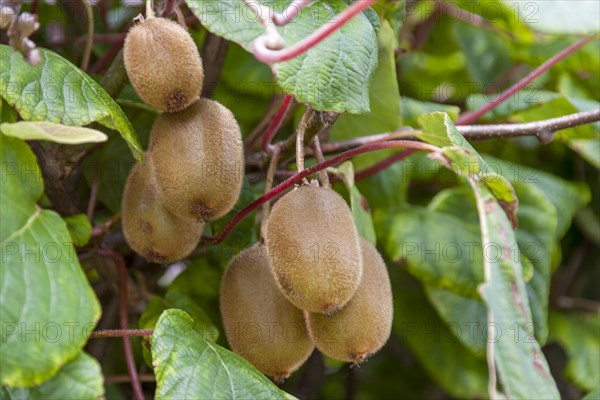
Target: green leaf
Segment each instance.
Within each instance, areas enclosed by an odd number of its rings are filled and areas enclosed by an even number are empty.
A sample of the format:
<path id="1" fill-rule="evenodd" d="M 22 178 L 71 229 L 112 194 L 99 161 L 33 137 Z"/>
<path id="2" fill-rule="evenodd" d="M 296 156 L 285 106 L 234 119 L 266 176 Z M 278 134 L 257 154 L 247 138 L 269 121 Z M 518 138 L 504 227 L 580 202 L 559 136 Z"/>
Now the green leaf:
<path id="1" fill-rule="evenodd" d="M 2 364 L 0 371 L 0 385 L 25 386 L 39 385 L 57 373 L 64 364 L 77 355 L 87 340 L 87 334 L 95 325 L 100 315 L 99 304 L 80 266 L 65 223 L 56 212 L 41 209 L 36 204 L 43 190 L 43 184 L 35 156 L 24 142 L 18 139 L 0 135 L 0 166 L 3 179 L 0 199 L 2 258 L 0 265 L 0 313 L 1 337 L 0 357 Z"/>
<path id="2" fill-rule="evenodd" d="M 562 238 L 570 226 L 573 218 L 578 210 L 590 202 L 591 196 L 590 190 L 588 186 L 579 182 L 570 182 L 548 173 L 520 164 L 516 164 L 505 161 L 486 155 L 484 158 L 487 166 L 486 170 L 493 171 L 503 176 L 513 183 L 519 182 L 532 185 L 541 191 L 548 201 L 549 200 L 559 212 L 557 214 L 558 221 L 554 239 L 558 240 Z"/>
<path id="3" fill-rule="evenodd" d="M 39 47 L 42 63 L 36 68 L 27 63 L 19 53 L 4 45 L 0 45 L 0 94 L 10 105 L 16 109 L 25 121 L 42 121 L 73 126 L 87 125 L 95 121 L 111 129 L 117 130 L 128 144 L 135 158 L 141 159 L 142 148 L 131 124 L 121 109 L 99 84 L 70 62 L 54 52 Z"/>
<path id="4" fill-rule="evenodd" d="M 494 346 L 494 358 L 505 391 L 509 398 L 555 399 L 560 397 L 559 393 L 539 344 L 532 336 L 532 318 L 521 263 L 513 257 L 510 248 L 516 241 L 512 228 L 503 210 L 485 185 L 471 181 L 471 185 L 476 197 L 480 219 L 483 246 L 495 246 L 498 251 L 497 257 L 484 257 L 485 281 L 480 287 L 480 292 L 493 319 L 489 322 L 495 324 L 490 330 L 507 336 L 498 338 Z M 506 334 L 512 330 L 518 335 L 516 341 Z"/>
<path id="5" fill-rule="evenodd" d="M 507 42 L 496 32 L 482 28 L 478 26 L 460 21 L 452 24 L 453 30 L 461 49 L 463 50 L 467 63 L 467 68 L 473 81 L 477 84 L 478 89 L 484 88 L 493 83 L 511 67 L 511 62 Z"/>
<path id="6" fill-rule="evenodd" d="M 216 342 L 219 336 L 219 332 L 201 307 L 192 300 L 189 296 L 180 293 L 174 290 L 168 290 L 164 299 L 159 297 L 155 297 L 149 302 L 148 306 L 140 318 L 139 325 L 141 329 L 154 329 L 157 322 L 163 311 L 170 308 L 176 308 L 184 311 L 193 318 L 194 324 L 193 323 L 194 330 L 200 334 L 205 339 L 212 342 Z"/>
<path id="7" fill-rule="evenodd" d="M 74 245 L 78 247 L 82 247 L 86 245 L 90 239 L 91 235 L 92 228 L 90 223 L 85 214 L 79 214 L 77 215 L 71 216 L 64 219 L 72 241 Z"/>
<path id="8" fill-rule="evenodd" d="M 560 34 L 586 34 L 600 31 L 600 21 L 597 16 L 600 15 L 600 3 L 595 1 L 575 0 L 529 1 L 525 0 L 502 0 L 509 6 L 517 12 L 516 17 L 536 30 L 547 33 Z"/>
<path id="9" fill-rule="evenodd" d="M 375 246 L 376 244 L 376 237 L 371 214 L 366 198 L 360 193 L 354 182 L 354 170 L 352 162 L 348 161 L 339 166 L 340 174 L 343 178 L 344 183 L 350 195 L 350 206 L 359 235 Z"/>
<path id="10" fill-rule="evenodd" d="M 520 226 L 515 232 L 523 268 L 526 268 L 525 259 L 533 265 L 533 276 L 526 286 L 532 313 L 535 336 L 541 344 L 545 343 L 548 335 L 547 321 L 548 317 L 548 301 L 550 289 L 550 281 L 552 269 L 552 258 L 557 246 L 556 232 L 558 223 L 558 210 L 546 197 L 542 191 L 537 187 L 520 182 L 514 182 L 514 186 L 520 201 L 518 215 Z"/>
<path id="11" fill-rule="evenodd" d="M 419 138 L 431 144 L 438 146 L 451 146 L 463 148 L 470 151 L 472 155 L 477 153 L 474 149 L 458 131 L 450 118 L 447 114 L 440 112 L 434 112 L 434 113 L 423 115 L 417 120 L 422 129 L 422 133 L 418 135 Z"/>
<path id="12" fill-rule="evenodd" d="M 488 341 L 493 333 L 497 338 L 493 341 L 494 359 L 504 390 L 509 398 L 559 398 L 559 393 L 539 344 L 533 337 L 533 320 L 522 266 L 519 257 L 515 257 L 514 247 L 517 243 L 516 237 L 506 212 L 488 187 L 486 181 L 482 180 L 479 172 L 487 170 L 487 165 L 470 144 L 461 136 L 448 116 L 441 113 L 435 113 L 421 118 L 419 122 L 423 128 L 424 140 L 442 146 L 452 146 L 442 148 L 442 152 L 454 161 L 459 161 L 460 169 L 466 177 L 475 196 L 480 223 L 481 241 L 485 256 L 483 258 L 484 280 L 478 289 L 488 309 Z M 476 166 L 470 173 L 464 174 L 465 159 Z M 506 334 L 512 330 L 517 341 Z M 458 146 L 463 152 L 456 151 Z"/>
<path id="13" fill-rule="evenodd" d="M 189 314 L 194 320 L 193 328 L 197 332 L 205 339 L 211 342 L 216 342 L 219 336 L 219 331 L 198 303 L 190 297 L 175 290 L 171 286 L 163 298 L 157 296 L 151 299 L 140 319 L 138 324 L 141 329 L 154 329 L 160 316 L 166 309 L 173 308 L 181 309 Z M 148 366 L 152 367 L 152 356 L 149 348 L 142 342 L 142 351 L 143 357 Z"/>
<path id="14" fill-rule="evenodd" d="M 454 324 L 449 327 L 439 318 L 429 304 L 420 284 L 402 271 L 395 271 L 391 275 L 392 284 L 394 288 L 402 288 L 394 292 L 394 310 L 393 333 L 407 344 L 415 354 L 420 362 L 434 379 L 451 395 L 456 398 L 487 398 L 487 367 L 485 361 L 476 357 L 457 340 L 455 331 L 460 330 L 460 335 L 468 335 L 469 330 L 468 326 Z"/>
<path id="15" fill-rule="evenodd" d="M 249 363 L 235 354 L 205 339 L 193 329 L 194 322 L 188 314 L 181 310 L 171 309 L 165 311 L 158 320 L 153 334 L 152 347 L 153 362 L 157 379 L 156 399 L 178 398 L 237 399 L 257 398 L 280 399 L 289 399 L 294 398 L 279 389 Z"/>
<path id="16" fill-rule="evenodd" d="M 331 130 L 331 136 L 337 140 L 366 135 L 395 131 L 402 126 L 402 116 L 401 103 L 396 70 L 393 32 L 388 22 L 383 21 L 378 39 L 379 45 L 379 56 L 378 65 L 373 75 L 369 90 L 370 102 L 370 112 L 360 115 L 344 114 L 338 118 Z"/>
<path id="17" fill-rule="evenodd" d="M 440 288 L 448 288 L 455 292 L 468 297 L 477 297 L 477 287 L 483 280 L 483 256 L 478 225 L 465 223 L 460 217 L 438 212 L 430 208 L 412 207 L 414 208 L 391 214 L 387 209 L 377 209 L 374 213 L 374 219 L 379 242 L 391 259 L 395 261 L 406 260 L 408 271 L 428 285 Z"/>
<path id="18" fill-rule="evenodd" d="M 101 368 L 98 362 L 92 357 L 81 351 L 76 357 L 67 363 L 51 378 L 40 385 L 27 388 L 18 387 L 20 388 L 0 387 L 0 398 L 13 400 L 40 399 L 64 399 L 95 400 L 103 397 L 104 393 L 103 378 Z"/>
<path id="19" fill-rule="evenodd" d="M 487 320 L 487 310 L 484 303 L 479 299 L 467 298 L 459 295 L 449 290 L 426 286 L 425 291 L 429 300 L 441 318 L 452 327 L 451 332 L 455 334 L 456 338 L 476 356 L 480 358 L 485 358 L 486 352 L 487 330 L 486 332 Z"/>
<path id="20" fill-rule="evenodd" d="M 377 48 L 376 27 L 372 24 L 368 14 L 361 13 L 318 45 L 298 57 L 291 60 L 273 65 L 273 71 L 279 84 L 286 92 L 294 95 L 298 102 L 310 104 L 315 110 L 326 110 L 336 112 L 363 113 L 369 111 L 369 84 L 370 78 L 377 65 Z M 215 34 L 237 43 L 252 53 L 252 42 L 264 33 L 264 29 L 260 22 L 245 5 L 243 0 L 187 0 L 187 4 L 208 30 Z M 306 37 L 324 24 L 330 23 L 333 18 L 347 7 L 344 0 L 321 0 L 310 4 L 289 24 L 278 29 L 288 47 Z M 289 4 L 289 0 L 271 0 L 260 2 L 280 12 Z"/>
<path id="21" fill-rule="evenodd" d="M 552 255 L 556 247 L 555 235 L 557 224 L 557 210 L 538 188 L 530 184 L 515 181 L 515 191 L 520 200 L 520 205 L 517 215 L 521 224 L 515 233 L 517 238 L 518 252 L 512 246 L 510 250 L 513 255 L 521 260 L 524 278 L 527 283 L 527 290 L 532 307 L 533 321 L 536 337 L 541 343 L 545 343 L 548 332 L 547 323 L 547 315 Z M 462 219 L 470 224 L 478 224 L 477 210 L 474 197 L 465 187 L 458 187 L 444 190 L 434 197 L 429 206 L 433 210 L 446 213 Z M 458 303 L 459 299 L 451 293 L 447 294 L 436 291 L 428 290 L 428 295 L 441 317 L 450 323 L 456 315 L 446 305 L 451 301 Z M 462 308 L 471 309 L 472 299 L 464 298 Z M 484 346 L 483 342 L 464 344 L 480 351 L 480 346 Z M 474 316 L 465 316 L 472 322 L 478 321 L 482 326 L 486 324 L 486 319 L 477 320 Z M 480 240 L 477 244 L 477 249 L 482 249 Z M 449 301 L 446 297 L 452 297 Z"/>
<path id="22" fill-rule="evenodd" d="M 569 313 L 554 311 L 549 315 L 550 335 L 549 341 L 558 342 L 564 348 L 569 358 L 565 372 L 566 376 L 581 388 L 587 390 L 593 390 L 600 388 L 600 365 L 597 360 L 600 360 L 600 343 L 598 340 L 598 335 L 600 331 L 600 318 L 597 314 Z"/>
<path id="23" fill-rule="evenodd" d="M 45 140 L 65 144 L 99 143 L 107 140 L 107 136 L 103 133 L 97 130 L 88 128 L 68 126 L 49 122 L 31 122 L 22 121 L 14 123 L 4 123 L 0 125 L 0 130 L 5 135 L 19 138 L 23 140 Z"/>

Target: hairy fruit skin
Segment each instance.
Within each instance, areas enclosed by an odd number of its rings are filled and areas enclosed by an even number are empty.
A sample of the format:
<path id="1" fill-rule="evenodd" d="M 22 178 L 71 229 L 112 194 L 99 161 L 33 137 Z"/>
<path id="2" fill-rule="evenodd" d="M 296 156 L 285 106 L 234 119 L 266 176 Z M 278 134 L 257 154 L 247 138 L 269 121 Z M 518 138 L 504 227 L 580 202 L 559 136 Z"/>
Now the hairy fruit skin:
<path id="1" fill-rule="evenodd" d="M 132 249 L 149 261 L 165 264 L 171 263 L 186 257 L 195 249 L 201 237 L 203 229 L 203 224 L 181 219 L 166 210 L 161 203 L 156 190 L 156 184 L 153 178 L 152 158 L 147 153 L 145 165 L 136 164 L 131 171 L 125 186 L 122 202 L 122 220 L 123 230 L 126 240 Z"/>
<path id="2" fill-rule="evenodd" d="M 131 83 L 142 100 L 154 107 L 164 111 L 171 112 L 181 111 L 197 100 L 202 89 L 204 75 L 202 62 L 196 45 L 187 31 L 175 22 L 162 18 L 149 18 L 133 26 L 126 37 L 124 45 L 124 64 Z"/>
<path id="3" fill-rule="evenodd" d="M 333 314 L 342 308 L 351 298 L 358 288 L 362 275 L 362 259 L 358 235 L 350 209 L 341 196 L 330 189 L 312 186 L 302 186 L 288 193 L 276 203 L 266 222 L 266 241 L 269 252 L 270 265 L 280 288 L 286 297 L 297 307 L 307 311 L 328 314 Z"/>
<path id="4" fill-rule="evenodd" d="M 302 365 L 314 350 L 314 346 L 307 332 L 302 311 L 294 307 L 280 292 L 269 269 L 267 251 L 264 245 L 257 244 L 239 253 L 230 263 L 222 279 L 220 291 L 220 308 L 227 339 L 232 350 L 252 363 L 257 369 L 279 381 L 283 380 Z"/>
<path id="5" fill-rule="evenodd" d="M 360 364 L 377 351 L 387 342 L 391 332 L 393 317 L 393 302 L 391 286 L 386 265 L 375 247 L 365 240 L 361 239 L 364 268 L 364 273 L 361 284 L 353 298 L 342 310 L 331 317 L 316 313 L 305 313 L 308 330 L 316 346 L 323 354 L 338 360 Z"/>
<path id="6" fill-rule="evenodd" d="M 165 207 L 181 218 L 203 222 L 215 220 L 229 212 L 238 200 L 242 188 L 244 172 L 244 155 L 240 128 L 231 111 L 217 102 L 209 99 L 201 99 L 182 112 L 170 114 L 166 113 L 159 116 L 156 120 L 151 131 L 150 150 L 153 154 L 158 191 Z"/>

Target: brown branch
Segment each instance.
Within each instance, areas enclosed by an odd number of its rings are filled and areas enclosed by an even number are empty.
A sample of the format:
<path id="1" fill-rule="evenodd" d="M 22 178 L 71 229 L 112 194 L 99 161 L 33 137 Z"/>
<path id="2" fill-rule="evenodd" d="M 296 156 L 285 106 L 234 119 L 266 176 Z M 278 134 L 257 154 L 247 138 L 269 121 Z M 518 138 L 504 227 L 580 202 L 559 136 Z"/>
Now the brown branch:
<path id="1" fill-rule="evenodd" d="M 105 384 L 127 383 L 131 382 L 131 378 L 127 375 L 109 375 L 104 378 Z M 156 382 L 156 377 L 152 374 L 140 374 L 139 377 L 140 382 Z"/>
<path id="2" fill-rule="evenodd" d="M 122 338 L 127 337 L 146 336 L 150 336 L 153 334 L 153 330 L 147 329 L 108 329 L 106 330 L 98 330 L 94 331 L 90 334 L 89 339 L 106 338 L 113 338 L 118 337 Z"/>
<path id="3" fill-rule="evenodd" d="M 527 123 L 509 124 L 481 125 L 457 126 L 458 131 L 467 139 L 477 140 L 526 136 L 536 136 L 542 143 L 546 143 L 552 140 L 555 132 L 561 130 L 597 121 L 600 121 L 600 109 L 577 113 L 555 118 Z"/>

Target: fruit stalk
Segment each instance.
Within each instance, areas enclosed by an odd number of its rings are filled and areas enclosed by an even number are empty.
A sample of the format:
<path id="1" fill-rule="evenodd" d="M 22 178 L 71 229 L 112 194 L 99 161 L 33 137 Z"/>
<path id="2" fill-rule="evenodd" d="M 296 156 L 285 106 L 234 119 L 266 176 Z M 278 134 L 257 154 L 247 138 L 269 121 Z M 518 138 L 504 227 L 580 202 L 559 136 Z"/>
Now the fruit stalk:
<path id="1" fill-rule="evenodd" d="M 319 136 L 318 135 L 313 138 L 311 143 L 311 147 L 313 151 L 315 157 L 318 163 L 326 162 L 322 152 L 320 142 Z M 319 176 L 320 182 L 323 187 L 329 188 L 331 187 L 328 175 L 326 170 L 319 171 Z"/>
<path id="2" fill-rule="evenodd" d="M 277 168 L 281 152 L 281 148 L 278 146 L 274 146 L 274 148 L 272 156 L 267 174 L 265 185 L 265 194 L 271 191 L 274 180 L 275 171 Z M 261 226 L 260 231 L 262 240 L 265 238 L 265 227 L 266 221 L 270 211 L 270 201 L 265 201 L 263 205 Z"/>

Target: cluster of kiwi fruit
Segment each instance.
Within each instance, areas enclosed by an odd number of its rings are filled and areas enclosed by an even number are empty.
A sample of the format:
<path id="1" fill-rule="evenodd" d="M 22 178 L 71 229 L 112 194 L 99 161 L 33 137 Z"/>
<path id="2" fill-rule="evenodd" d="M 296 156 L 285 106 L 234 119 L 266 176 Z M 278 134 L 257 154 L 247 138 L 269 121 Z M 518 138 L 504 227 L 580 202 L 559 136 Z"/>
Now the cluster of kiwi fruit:
<path id="1" fill-rule="evenodd" d="M 296 187 L 276 202 L 265 223 L 264 238 L 261 242 L 239 253 L 230 263 L 223 277 L 220 290 L 221 313 L 228 341 L 232 349 L 252 363 L 256 368 L 276 381 L 282 381 L 302 365 L 315 348 L 333 359 L 359 364 L 381 348 L 389 338 L 393 316 L 392 292 L 386 265 L 374 245 L 359 237 L 350 209 L 342 197 L 330 188 L 311 183 Z"/>
<path id="2" fill-rule="evenodd" d="M 341 196 L 329 188 L 306 183 L 294 189 L 277 201 L 265 224 L 264 239 L 259 243 L 239 253 L 230 263 L 223 277 L 220 292 L 221 312 L 227 338 L 232 349 L 252 363 L 262 372 L 278 381 L 283 380 L 303 364 L 315 348 L 334 359 L 359 364 L 382 347 L 390 335 L 393 311 L 391 289 L 386 267 L 377 250 L 367 241 L 359 237 L 350 209 Z M 232 209 L 240 194 L 243 177 L 243 149 L 240 128 L 230 110 L 213 100 L 200 98 L 203 81 L 203 66 L 196 45 L 186 30 L 173 21 L 148 15 L 129 31 L 124 46 L 124 63 L 130 82 L 142 100 L 163 112 L 155 121 L 151 131 L 150 143 L 142 164 L 135 164 L 126 182 L 122 203 L 122 219 L 124 235 L 131 248 L 150 261 L 166 264 L 186 257 L 195 249 L 201 237 L 205 223 L 221 217 Z M 255 328 L 254 334 L 248 334 L 248 328 Z"/>
<path id="3" fill-rule="evenodd" d="M 173 21 L 148 15 L 146 19 L 140 18 L 128 33 L 125 41 L 123 53 L 126 72 L 133 87 L 142 100 L 163 112 L 156 119 L 151 131 L 149 150 L 145 153 L 143 164 L 135 164 L 127 179 L 122 200 L 122 220 L 124 235 L 130 247 L 149 261 L 166 264 L 185 258 L 195 249 L 201 237 L 205 223 L 220 218 L 232 209 L 240 194 L 243 178 L 244 155 L 240 128 L 231 111 L 216 101 L 200 97 L 204 78 L 202 61 L 193 39 L 185 29 Z"/>

